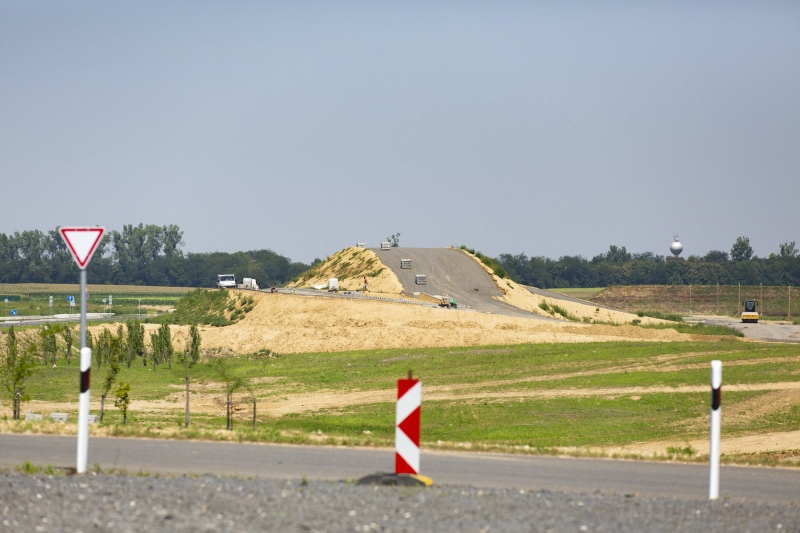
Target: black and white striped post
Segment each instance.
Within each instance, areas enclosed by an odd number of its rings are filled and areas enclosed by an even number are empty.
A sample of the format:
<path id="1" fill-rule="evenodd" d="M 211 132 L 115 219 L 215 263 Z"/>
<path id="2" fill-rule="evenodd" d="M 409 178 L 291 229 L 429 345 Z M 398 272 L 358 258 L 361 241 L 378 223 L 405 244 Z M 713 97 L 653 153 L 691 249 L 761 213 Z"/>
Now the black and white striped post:
<path id="1" fill-rule="evenodd" d="M 88 439 L 88 422 L 90 406 L 90 372 L 92 352 L 86 345 L 86 322 L 88 293 L 87 288 L 87 275 L 86 268 L 104 233 L 105 229 L 101 227 L 61 227 L 60 232 L 80 270 L 80 362 L 78 427 L 77 460 L 76 470 L 79 475 L 87 471 Z"/>
<path id="2" fill-rule="evenodd" d="M 721 407 L 722 363 L 718 359 L 711 362 L 711 400 L 710 423 L 710 442 L 709 459 L 710 469 L 709 492 L 709 499 L 714 500 L 719 498 L 719 477 L 720 443 Z"/>
<path id="3" fill-rule="evenodd" d="M 80 386 L 79 405 L 78 428 L 77 457 L 77 473 L 85 473 L 87 469 L 88 443 L 88 421 L 90 406 L 90 371 L 92 356 L 92 350 L 87 347 L 82 347 L 80 351 Z"/>

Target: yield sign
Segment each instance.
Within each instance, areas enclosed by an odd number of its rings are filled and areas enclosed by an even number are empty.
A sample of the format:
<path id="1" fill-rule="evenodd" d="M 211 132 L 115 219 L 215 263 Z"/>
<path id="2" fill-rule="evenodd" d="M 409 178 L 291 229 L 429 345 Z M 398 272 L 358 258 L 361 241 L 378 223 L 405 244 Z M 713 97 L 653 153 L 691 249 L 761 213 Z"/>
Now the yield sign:
<path id="1" fill-rule="evenodd" d="M 60 232 L 74 258 L 80 269 L 85 269 L 104 233 L 105 229 L 102 227 L 61 227 Z"/>

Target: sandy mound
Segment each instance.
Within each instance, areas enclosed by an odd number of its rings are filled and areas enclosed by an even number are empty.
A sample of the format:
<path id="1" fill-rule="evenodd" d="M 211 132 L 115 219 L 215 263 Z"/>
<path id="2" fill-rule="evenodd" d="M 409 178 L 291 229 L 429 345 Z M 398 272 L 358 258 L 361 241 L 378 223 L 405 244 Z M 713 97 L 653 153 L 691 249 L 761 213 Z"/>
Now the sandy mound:
<path id="1" fill-rule="evenodd" d="M 349 290 L 354 291 L 363 289 L 364 280 L 366 276 L 369 291 L 374 292 L 397 295 L 402 293 L 403 288 L 399 281 L 392 271 L 384 265 L 373 251 L 364 248 L 350 247 L 338 252 L 319 265 L 303 274 L 299 280 L 287 286 L 291 288 L 312 288 L 322 286 L 327 287 L 329 278 L 338 278 L 340 291 Z"/>
<path id="2" fill-rule="evenodd" d="M 389 295 L 403 295 L 403 286 L 394 272 L 372 250 L 350 247 L 334 254 L 321 264 L 305 273 L 300 279 L 288 287 L 302 288 L 327 287 L 328 278 L 338 278 L 341 290 L 361 290 L 366 276 L 370 293 L 381 293 Z M 544 316 L 580 322 L 622 324 L 638 320 L 643 324 L 664 322 L 663 321 L 620 311 L 613 311 L 605 308 L 536 295 L 509 279 L 503 279 L 495 275 L 492 269 L 483 264 L 477 257 L 467 251 L 459 250 L 473 259 L 492 279 L 503 295 L 497 299 L 517 308 Z M 544 305 L 549 311 L 542 309 Z"/>
<path id="3" fill-rule="evenodd" d="M 550 322 L 465 311 L 458 311 L 377 301 L 318 298 L 298 295 L 254 293 L 255 307 L 240 323 L 222 328 L 202 327 L 203 348 L 226 348 L 239 353 L 253 353 L 266 348 L 279 353 L 330 352 L 368 349 L 441 347 L 550 342 L 580 342 L 626 340 L 670 341 L 691 340 L 693 336 L 681 334 L 673 330 L 655 330 L 626 325 L 622 326 L 593 325 L 568 322 Z M 178 340 L 186 338 L 186 327 L 174 327 L 174 335 Z"/>
<path id="4" fill-rule="evenodd" d="M 590 323 L 599 322 L 603 323 L 620 324 L 630 323 L 634 320 L 638 320 L 643 324 L 663 323 L 666 321 L 647 317 L 640 317 L 635 314 L 598 307 L 560 299 L 546 297 L 534 294 L 510 279 L 504 279 L 497 276 L 492 269 L 485 265 L 476 257 L 468 252 L 463 252 L 473 257 L 492 278 L 504 294 L 499 299 L 515 307 L 541 315 Z M 542 308 L 542 301 L 550 308 L 556 307 L 565 310 L 567 317 L 558 312 L 549 313 Z"/>

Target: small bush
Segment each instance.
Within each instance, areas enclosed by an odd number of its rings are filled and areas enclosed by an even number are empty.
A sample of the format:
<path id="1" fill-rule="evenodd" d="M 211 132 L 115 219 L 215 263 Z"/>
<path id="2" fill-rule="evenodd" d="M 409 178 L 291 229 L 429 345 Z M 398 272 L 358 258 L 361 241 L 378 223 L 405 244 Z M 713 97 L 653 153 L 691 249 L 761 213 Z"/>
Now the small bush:
<path id="1" fill-rule="evenodd" d="M 564 318 L 571 321 L 579 321 L 580 319 L 572 314 L 568 311 L 562 307 L 558 305 L 552 305 L 552 311 L 560 315 Z"/>
<path id="2" fill-rule="evenodd" d="M 660 319 L 669 321 L 678 322 L 683 322 L 683 316 L 678 314 L 670 313 L 664 313 L 656 311 L 637 311 L 636 314 L 640 317 L 648 317 Z"/>
<path id="3" fill-rule="evenodd" d="M 667 448 L 667 453 L 670 455 L 675 455 L 691 457 L 695 455 L 698 452 L 690 445 L 683 447 L 675 447 L 671 446 Z"/>

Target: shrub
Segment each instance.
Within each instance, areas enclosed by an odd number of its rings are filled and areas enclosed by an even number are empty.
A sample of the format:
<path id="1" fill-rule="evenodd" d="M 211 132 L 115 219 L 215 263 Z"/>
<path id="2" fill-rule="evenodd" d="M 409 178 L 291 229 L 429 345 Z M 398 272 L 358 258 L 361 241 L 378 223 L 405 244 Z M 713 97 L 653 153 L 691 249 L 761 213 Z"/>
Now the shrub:
<path id="1" fill-rule="evenodd" d="M 475 256 L 486 266 L 493 270 L 494 274 L 501 278 L 507 278 L 508 274 L 498 261 L 478 251 L 468 248 L 462 244 L 459 248 Z"/>

